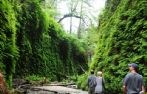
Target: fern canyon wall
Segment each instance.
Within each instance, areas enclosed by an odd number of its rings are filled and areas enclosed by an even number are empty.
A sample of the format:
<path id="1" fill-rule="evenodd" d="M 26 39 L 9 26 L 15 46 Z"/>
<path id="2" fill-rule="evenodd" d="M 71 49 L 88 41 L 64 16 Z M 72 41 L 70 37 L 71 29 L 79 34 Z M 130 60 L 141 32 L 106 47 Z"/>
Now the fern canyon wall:
<path id="1" fill-rule="evenodd" d="M 2 72 L 3 71 L 6 75 L 7 73 L 6 77 L 6 81 L 7 80 L 9 85 L 11 85 L 12 77 L 14 75 L 12 75 L 15 71 L 15 67 L 18 57 L 18 49 L 16 45 L 16 36 L 17 30 L 16 26 L 17 24 L 16 15 L 13 8 L 13 4 L 6 0 L 4 1 L 5 0 L 1 1 L 0 2 L 0 66 L 1 64 L 0 68 Z"/>
<path id="2" fill-rule="evenodd" d="M 95 70 L 95 72 L 99 71 L 99 70 L 103 71 L 106 85 L 106 94 L 122 94 L 122 83 L 123 79 L 128 72 L 128 64 L 136 61 L 139 66 L 139 72 L 144 78 L 144 82 L 147 83 L 147 1 L 145 0 L 107 0 L 105 8 L 100 16 L 99 24 L 97 32 L 98 37 L 97 38 L 98 42 L 97 43 L 97 47 L 89 70 Z M 85 88 L 87 82 L 83 81 L 82 83 L 83 79 L 87 78 L 87 74 L 85 74 L 79 78 L 79 87 L 84 88 Z"/>
<path id="3" fill-rule="evenodd" d="M 90 0 L 0 0 L 0 71 L 4 76 L 8 87 L 12 88 L 12 83 L 14 78 L 23 79 L 31 77 L 35 79 L 40 78 L 46 77 L 50 82 L 57 81 L 65 81 L 73 79 L 80 89 L 88 90 L 87 82 L 87 78 L 91 70 L 94 70 L 96 74 L 98 71 L 102 71 L 104 76 L 106 89 L 105 92 L 107 94 L 122 94 L 122 89 L 123 79 L 128 72 L 128 64 L 133 62 L 139 64 L 139 73 L 144 77 L 145 87 L 147 82 L 147 0 L 106 0 L 105 6 L 98 18 L 97 22 L 94 16 L 91 20 L 94 19 L 98 26 L 96 26 L 91 22 L 88 22 L 88 16 L 91 13 L 90 8 L 86 8 L 85 6 L 90 5 Z M 71 6 L 66 7 L 70 9 L 69 13 L 61 15 L 60 14 L 57 9 L 57 5 L 64 1 Z M 69 33 L 66 29 L 61 20 L 69 18 L 70 18 Z M 77 32 L 74 29 L 74 24 L 73 26 L 76 17 L 79 21 L 80 19 L 79 24 Z M 86 22 L 91 24 L 86 26 Z M 80 8 L 79 15 L 78 12 L 78 8 Z M 47 5 L 46 1 L 50 2 Z M 78 34 L 81 36 L 78 39 Z M 87 11 L 90 11 L 88 15 Z"/>
<path id="4" fill-rule="evenodd" d="M 77 39 L 70 36 L 66 34 L 60 25 L 54 20 L 54 16 L 51 13 L 49 8 L 45 8 L 43 1 L 39 0 L 1 0 L 0 3 L 0 64 L 0 68 L 4 75 L 6 75 L 5 77 L 7 82 L 10 87 L 12 86 L 12 81 L 13 77 L 24 77 L 30 75 L 36 75 L 46 77 L 53 81 L 57 80 L 60 81 L 71 75 L 75 75 L 83 73 L 82 69 L 81 68 L 87 69 L 87 58 L 86 51 L 84 45 L 86 45 L 82 42 L 79 42 Z"/>

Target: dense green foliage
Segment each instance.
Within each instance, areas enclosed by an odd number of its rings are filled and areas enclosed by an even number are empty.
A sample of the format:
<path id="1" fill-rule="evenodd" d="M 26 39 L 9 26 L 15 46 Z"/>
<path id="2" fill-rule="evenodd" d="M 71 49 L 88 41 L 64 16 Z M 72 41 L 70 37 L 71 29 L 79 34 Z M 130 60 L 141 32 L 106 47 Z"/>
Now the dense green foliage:
<path id="1" fill-rule="evenodd" d="M 86 69 L 87 67 L 87 58 L 85 48 L 85 43 L 81 42 L 77 39 L 67 35 L 59 24 L 55 22 L 53 15 L 50 13 L 50 9 L 45 8 L 42 4 L 44 3 L 39 0 L 23 0 L 25 1 L 20 0 L 14 1 L 16 0 L 1 0 L 0 3 L 0 58 L 0 68 L 6 77 L 7 82 L 8 81 L 10 87 L 11 85 L 13 73 L 15 73 L 14 77 L 25 77 L 31 75 L 36 75 L 36 77 L 47 77 L 51 80 L 56 80 L 60 81 L 66 78 L 68 78 L 68 76 L 80 74 L 82 73 L 82 68 Z"/>
<path id="2" fill-rule="evenodd" d="M 6 0 L 1 0 L 0 3 L 0 67 L 1 71 L 5 73 L 6 75 L 7 73 L 6 77 L 6 81 L 7 79 L 8 85 L 12 86 L 11 85 L 12 75 L 15 71 L 15 67 L 16 61 L 18 57 L 18 50 L 16 44 L 15 46 L 16 40 L 15 42 L 16 38 L 16 26 L 17 22 L 15 14 L 13 8 L 13 4 Z"/>
<path id="3" fill-rule="evenodd" d="M 98 30 L 98 39 L 97 48 L 92 62 L 90 66 L 90 70 L 94 69 L 96 73 L 98 70 L 102 70 L 104 72 L 104 76 L 106 81 L 106 93 L 109 94 L 117 94 L 122 93 L 122 81 L 125 75 L 127 74 L 128 70 L 128 63 L 133 62 L 137 62 L 138 66 L 139 65 L 140 69 L 139 74 L 140 72 L 143 76 L 146 84 L 147 82 L 147 50 L 146 52 L 147 46 L 147 1 L 145 0 L 107 0 L 106 7 L 106 8 L 103 13 L 100 17 L 100 24 Z M 80 84 L 83 89 L 84 85 Z M 83 78 L 85 77 L 81 77 L 81 79 Z"/>

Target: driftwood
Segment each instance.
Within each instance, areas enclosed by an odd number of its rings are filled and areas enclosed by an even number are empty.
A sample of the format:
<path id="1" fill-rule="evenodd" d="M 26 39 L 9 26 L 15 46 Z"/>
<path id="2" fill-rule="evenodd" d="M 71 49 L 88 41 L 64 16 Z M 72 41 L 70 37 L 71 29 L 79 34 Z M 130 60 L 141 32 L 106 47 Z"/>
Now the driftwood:
<path id="1" fill-rule="evenodd" d="M 1 72 L 0 74 L 0 94 L 9 94 L 8 89 L 7 89 L 5 81 L 3 76 Z"/>

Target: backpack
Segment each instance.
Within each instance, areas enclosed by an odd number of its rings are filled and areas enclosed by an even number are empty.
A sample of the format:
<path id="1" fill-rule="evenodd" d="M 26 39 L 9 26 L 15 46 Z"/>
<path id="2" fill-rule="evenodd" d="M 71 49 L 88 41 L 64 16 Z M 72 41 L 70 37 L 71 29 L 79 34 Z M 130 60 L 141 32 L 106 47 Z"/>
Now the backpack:
<path id="1" fill-rule="evenodd" d="M 92 77 L 89 83 L 89 87 L 91 88 L 93 88 L 97 85 L 96 81 L 96 78 L 94 77 L 93 79 Z"/>

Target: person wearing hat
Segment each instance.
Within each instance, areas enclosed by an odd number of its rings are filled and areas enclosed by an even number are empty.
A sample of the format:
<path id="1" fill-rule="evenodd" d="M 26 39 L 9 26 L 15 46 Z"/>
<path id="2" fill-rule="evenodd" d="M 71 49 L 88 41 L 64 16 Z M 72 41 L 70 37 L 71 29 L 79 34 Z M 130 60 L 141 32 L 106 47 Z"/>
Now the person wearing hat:
<path id="1" fill-rule="evenodd" d="M 129 70 L 130 71 L 125 77 L 123 81 L 123 90 L 124 94 L 144 94 L 145 91 L 144 86 L 143 79 L 142 74 L 141 76 L 138 72 L 138 68 L 139 69 L 137 64 L 135 63 L 130 63 L 132 64 L 128 64 Z"/>

